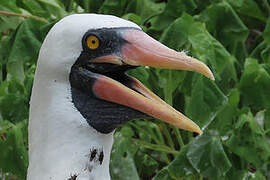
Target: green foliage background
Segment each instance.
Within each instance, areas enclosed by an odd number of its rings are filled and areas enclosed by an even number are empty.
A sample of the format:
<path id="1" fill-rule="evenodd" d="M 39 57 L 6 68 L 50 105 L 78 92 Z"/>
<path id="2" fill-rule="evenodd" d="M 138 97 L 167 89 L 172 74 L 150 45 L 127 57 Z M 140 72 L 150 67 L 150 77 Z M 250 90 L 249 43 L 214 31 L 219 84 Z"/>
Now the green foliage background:
<path id="1" fill-rule="evenodd" d="M 270 48 L 270 0 L 104 0 L 0 0 L 0 155 L 0 179 L 15 177 L 22 179 L 26 179 L 27 163 L 27 126 L 29 102 L 35 67 L 39 49 L 46 34 L 56 21 L 69 14 L 86 12 L 112 14 L 130 20 L 140 25 L 143 30 L 166 45 L 179 51 L 183 50 L 207 64 L 215 74 L 216 82 L 209 80 L 197 73 L 147 68 L 138 68 L 130 72 L 157 94 L 193 120 L 204 130 L 204 134 L 196 137 L 192 133 L 180 130 L 158 121 L 147 121 L 141 120 L 133 121 L 117 130 L 111 160 L 111 175 L 113 180 L 125 180 L 152 179 L 156 180 L 195 179 L 270 179 Z"/>

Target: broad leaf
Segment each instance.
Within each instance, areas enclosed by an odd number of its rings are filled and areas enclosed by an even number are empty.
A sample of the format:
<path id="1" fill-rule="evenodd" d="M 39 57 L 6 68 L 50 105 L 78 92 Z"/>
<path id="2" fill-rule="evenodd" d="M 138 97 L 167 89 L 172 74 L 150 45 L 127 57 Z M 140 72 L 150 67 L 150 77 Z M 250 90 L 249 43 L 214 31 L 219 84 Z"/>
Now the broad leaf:
<path id="1" fill-rule="evenodd" d="M 225 140 L 229 137 L 226 135 L 231 132 L 234 126 L 234 123 L 236 119 L 238 111 L 237 107 L 238 107 L 240 99 L 240 94 L 238 90 L 237 89 L 233 89 L 229 92 L 228 96 L 228 100 L 225 104 L 223 109 L 218 113 L 216 117 L 212 122 L 209 127 L 209 129 L 215 129 L 219 131 L 220 136 L 224 136 L 221 138 Z"/>
<path id="2" fill-rule="evenodd" d="M 116 133 L 115 138 L 115 142 L 116 142 L 113 146 L 112 152 L 111 154 L 110 173 L 113 179 L 124 180 L 139 180 L 139 177 L 136 168 L 134 160 L 134 155 L 138 148 L 133 144 L 131 143 L 130 138 L 133 134 L 133 132 L 130 128 L 126 127 L 125 127 L 121 129 L 121 131 Z"/>
<path id="3" fill-rule="evenodd" d="M 265 138 L 264 133 L 262 129 L 253 117 L 251 113 L 246 114 L 242 114 L 235 125 L 234 132 L 225 144 L 230 150 L 231 151 L 247 161 L 251 163 L 258 168 L 262 167 L 270 157 L 270 147 Z"/>
<path id="4" fill-rule="evenodd" d="M 39 27 L 45 24 L 44 23 L 37 21 L 29 19 L 25 21 L 18 27 L 18 28 L 11 39 L 11 49 L 9 49 L 8 64 L 8 68 L 10 75 L 11 75 L 16 79 L 21 82 L 23 82 L 24 78 L 24 70 L 23 63 L 31 61 L 34 62 L 36 61 L 41 43 L 44 37 L 41 36 Z"/>
<path id="5" fill-rule="evenodd" d="M 252 105 L 253 106 L 257 109 L 265 108 L 266 107 L 270 107 L 270 76 L 268 72 L 264 69 L 263 65 L 260 65 L 256 59 L 248 58 L 247 57 L 245 64 L 244 68 L 245 68 L 242 76 L 240 80 L 239 86 L 240 92 L 243 97 L 243 103 L 248 106 Z"/>
<path id="6" fill-rule="evenodd" d="M 231 167 L 231 164 L 223 148 L 219 137 L 216 131 L 208 131 L 210 132 L 206 132 L 202 135 L 193 140 L 189 146 L 189 148 L 187 153 L 187 157 L 189 161 L 196 170 L 199 173 L 206 177 L 213 179 L 218 179 L 226 175 L 226 174 Z"/>
<path id="7" fill-rule="evenodd" d="M 195 173 L 196 175 L 196 170 L 189 161 L 187 154 L 189 147 L 189 145 L 186 145 L 179 153 L 174 160 L 174 161 L 164 168 L 155 176 L 154 180 L 155 180 L 176 179 L 188 177 L 192 177 Z"/>
<path id="8" fill-rule="evenodd" d="M 206 26 L 209 32 L 217 39 L 222 43 L 224 47 L 229 50 L 230 54 L 231 53 L 243 61 L 246 55 L 245 42 L 247 40 L 248 34 L 248 29 L 243 23 L 236 13 L 231 7 L 229 4 L 224 1 L 219 3 L 215 3 L 206 8 L 199 16 L 200 20 L 206 23 Z"/>
<path id="9" fill-rule="evenodd" d="M 267 20 L 263 13 L 256 1 L 252 0 L 240 0 L 236 1 L 232 0 L 225 0 L 228 2 L 234 7 L 236 11 L 237 11 L 241 14 L 256 18 L 257 19 L 263 21 Z"/>
<path id="10" fill-rule="evenodd" d="M 26 121 L 24 121 L 16 125 L 13 124 L 7 121 L 5 121 L 0 124 L 1 129 L 0 130 L 0 168 L 3 172 L 7 173 L 11 173 L 16 175 L 20 177 L 21 179 L 25 179 L 26 178 L 26 174 L 25 173 L 27 169 L 28 163 L 27 150 L 26 145 L 27 147 L 26 140 L 27 136 L 24 136 L 27 129 L 27 125 Z"/>
<path id="11" fill-rule="evenodd" d="M 191 96 L 189 100 L 188 98 L 186 109 L 186 114 L 197 123 L 200 127 L 207 128 L 207 127 L 214 119 L 220 111 L 224 108 L 227 103 L 227 99 L 226 97 L 214 82 L 203 77 L 199 75 L 195 75 L 192 82 L 192 87 Z"/>

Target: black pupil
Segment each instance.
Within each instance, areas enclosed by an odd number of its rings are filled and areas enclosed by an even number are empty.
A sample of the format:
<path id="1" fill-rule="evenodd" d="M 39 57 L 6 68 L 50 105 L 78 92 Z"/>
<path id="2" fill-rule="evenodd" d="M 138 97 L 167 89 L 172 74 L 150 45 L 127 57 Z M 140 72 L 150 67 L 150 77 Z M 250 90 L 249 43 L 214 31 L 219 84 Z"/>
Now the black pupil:
<path id="1" fill-rule="evenodd" d="M 96 41 L 94 40 L 92 40 L 92 44 L 95 44 Z"/>

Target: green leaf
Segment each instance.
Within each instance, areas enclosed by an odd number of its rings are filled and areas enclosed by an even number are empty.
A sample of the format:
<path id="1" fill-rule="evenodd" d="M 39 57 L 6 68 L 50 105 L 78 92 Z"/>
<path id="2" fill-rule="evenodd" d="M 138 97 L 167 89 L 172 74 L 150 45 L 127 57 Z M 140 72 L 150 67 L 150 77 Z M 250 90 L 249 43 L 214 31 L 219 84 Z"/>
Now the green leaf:
<path id="1" fill-rule="evenodd" d="M 139 174 L 145 173 L 144 174 L 144 178 L 151 178 L 156 172 L 157 167 L 158 169 L 159 163 L 155 160 L 149 155 L 144 152 L 140 151 L 139 150 L 134 158 L 134 159 L 136 162 L 136 167 L 137 169 Z"/>
<path id="2" fill-rule="evenodd" d="M 66 8 L 64 9 L 68 12 L 69 12 L 73 11 L 75 7 L 74 8 L 75 5 L 74 0 L 66 0 L 62 2 L 64 7 Z"/>
<path id="3" fill-rule="evenodd" d="M 168 169 L 170 176 L 176 179 L 177 178 L 184 177 L 188 177 L 188 176 L 196 174 L 196 170 L 192 165 L 189 160 L 187 154 L 188 153 L 190 144 L 183 147 L 178 155 L 172 163 L 168 165 Z"/>
<path id="4" fill-rule="evenodd" d="M 44 8 L 42 7 L 38 1 L 28 0 L 17 0 L 16 2 L 18 6 L 19 7 L 29 12 L 33 15 L 45 17 L 49 15 L 48 14 Z"/>
<path id="5" fill-rule="evenodd" d="M 251 179 L 254 180 L 266 180 L 266 178 L 263 174 L 262 172 L 258 171 L 255 172 L 255 173 L 251 175 Z"/>
<path id="6" fill-rule="evenodd" d="M 256 46 L 253 50 L 250 55 L 250 57 L 258 59 L 262 59 L 264 63 L 268 63 L 269 65 L 270 61 L 270 43 L 265 42 L 267 41 L 262 41 L 261 43 Z M 264 36 L 267 40 L 267 37 L 265 36 L 268 36 L 266 32 L 266 35 L 264 35 Z"/>
<path id="7" fill-rule="evenodd" d="M 264 63 L 270 63 L 270 29 L 270 18 L 268 18 L 264 31 L 262 35 L 263 37 L 263 41 L 259 44 L 257 46 L 251 53 L 251 57 L 259 59 L 262 59 Z"/>
<path id="8" fill-rule="evenodd" d="M 102 5 L 99 10 L 99 13 L 110 14 L 118 16 L 122 16 L 125 12 L 125 9 L 128 4 L 128 0 L 105 0 L 105 1 Z"/>
<path id="9" fill-rule="evenodd" d="M 205 24 L 199 23 L 194 23 L 192 27 L 190 29 L 188 38 L 190 43 L 191 43 L 192 47 L 191 51 L 193 55 L 202 61 L 208 64 L 212 67 L 212 69 L 217 80 L 221 79 L 220 78 L 224 81 L 228 81 L 231 79 L 236 80 L 236 74 L 235 69 L 233 64 L 235 60 L 221 44 L 209 34 L 204 25 Z M 228 72 L 229 76 L 225 77 L 223 77 L 226 72 Z M 226 78 L 226 80 L 223 79 L 224 78 Z"/>
<path id="10" fill-rule="evenodd" d="M 160 96 L 164 97 L 164 100 L 171 105 L 173 104 L 173 95 L 174 93 L 180 85 L 181 82 L 183 81 L 185 73 L 175 70 L 160 69 L 156 69 L 154 70 L 158 78 L 157 80 L 158 82 L 158 86 L 159 86 L 161 90 L 159 93 Z"/>
<path id="11" fill-rule="evenodd" d="M 265 49 L 261 51 L 261 57 L 265 63 L 266 63 L 270 64 L 270 43 Z"/>
<path id="12" fill-rule="evenodd" d="M 184 146 L 174 160 L 167 166 L 160 171 L 154 178 L 154 180 L 177 179 L 187 177 L 189 177 L 195 174 L 196 174 L 196 170 L 189 161 L 187 154 L 189 147 L 189 145 L 185 145 L 187 146 Z"/>
<path id="13" fill-rule="evenodd" d="M 263 131 L 250 112 L 247 114 L 243 114 L 239 117 L 238 121 L 235 125 L 234 130 L 234 132 L 225 144 L 230 150 L 231 151 L 239 156 L 246 161 L 251 163 L 257 167 L 258 168 L 262 167 L 270 157 L 270 147 L 266 140 L 265 136 Z"/>
<path id="14" fill-rule="evenodd" d="M 264 113 L 264 119 L 263 122 L 264 120 L 264 124 L 265 132 L 266 130 L 269 134 L 270 136 L 270 108 L 269 108 L 265 110 Z"/>
<path id="15" fill-rule="evenodd" d="M 158 3 L 154 3 L 153 1 L 149 0 L 132 0 L 127 7 L 126 11 L 129 12 L 131 12 L 137 14 L 141 17 L 141 24 L 144 25 L 147 21 L 148 20 L 158 15 L 163 11 L 165 7 L 165 3 L 164 2 Z"/>
<path id="16" fill-rule="evenodd" d="M 138 149 L 138 147 L 131 143 L 130 138 L 133 134 L 133 131 L 128 127 L 123 127 L 120 132 L 116 132 L 114 138 L 115 136 L 115 141 L 111 154 L 110 172 L 112 179 L 123 180 L 139 180 L 139 177 L 136 168 L 135 164 L 134 159 L 133 160 L 135 154 Z"/>
<path id="17" fill-rule="evenodd" d="M 258 63 L 256 59 L 248 58 L 247 58 L 245 63 L 244 70 L 243 74 L 240 80 L 239 86 L 240 92 L 243 97 L 242 101 L 244 105 L 248 106 L 252 105 L 253 107 L 257 109 L 261 109 L 266 107 L 270 107 L 270 77 L 269 73 L 265 70 L 263 66 Z"/>
<path id="18" fill-rule="evenodd" d="M 190 30 L 193 21 L 192 17 L 188 16 L 183 16 L 185 17 L 179 18 L 171 24 L 168 28 L 164 30 L 160 39 L 160 41 L 169 47 L 175 49 L 175 50 L 179 50 L 182 47 L 187 43 L 188 43 L 188 33 Z"/>
<path id="19" fill-rule="evenodd" d="M 239 58 L 243 61 L 247 54 L 246 51 L 245 43 L 247 39 L 249 32 L 248 28 L 246 27 L 238 16 L 228 3 L 224 1 L 219 3 L 214 3 L 208 7 L 203 11 L 201 13 L 199 16 L 200 20 L 206 23 L 206 26 L 209 32 L 218 40 L 222 43 L 224 47 L 229 50 L 229 52 Z"/>
<path id="20" fill-rule="evenodd" d="M 3 36 L 0 41 L 0 54 L 1 64 L 5 64 L 7 60 L 8 54 L 9 56 L 8 52 L 10 47 L 10 38 L 7 36 Z"/>
<path id="21" fill-rule="evenodd" d="M 29 19 L 27 19 L 21 24 L 13 35 L 11 39 L 11 48 L 9 49 L 8 62 L 8 66 L 7 66 L 9 74 L 15 78 L 17 80 L 22 83 L 24 79 L 24 70 L 23 63 L 26 62 L 30 62 L 30 61 L 34 62 L 36 61 L 41 43 L 44 37 L 42 37 L 39 30 L 40 26 L 44 25 L 44 23 L 37 21 Z"/>
<path id="22" fill-rule="evenodd" d="M 197 5 L 194 0 L 187 1 L 183 0 L 168 0 L 168 2 L 164 11 L 167 15 L 172 16 L 177 18 L 178 17 L 184 12 L 190 13 L 190 14 L 194 12 L 197 7 Z"/>
<path id="23" fill-rule="evenodd" d="M 231 167 L 231 164 L 223 148 L 219 137 L 216 131 L 211 131 L 207 132 L 204 132 L 204 134 L 194 139 L 189 146 L 188 152 L 187 153 L 187 157 L 189 161 L 196 170 L 199 173 L 204 177 L 210 178 L 213 179 L 218 179 L 226 175 L 226 174 Z"/>
<path id="24" fill-rule="evenodd" d="M 28 162 L 27 157 L 26 143 L 25 141 L 27 137 L 24 136 L 25 133 L 23 131 L 27 130 L 27 125 L 26 120 L 16 125 L 15 125 L 7 121 L 4 121 L 6 122 L 0 124 L 1 129 L 0 130 L 0 155 L 1 153 L 0 160 L 0 168 L 3 172 L 7 173 L 11 173 L 16 175 L 20 177 L 21 179 L 25 179 L 26 177 L 27 166 Z"/>
<path id="25" fill-rule="evenodd" d="M 2 36 L 8 35 L 10 30 L 15 30 L 20 23 L 21 23 L 22 19 L 23 18 L 8 16 L 0 15 L 0 30 L 1 34 L 3 32 Z M 0 0 L 0 11 L 9 12 L 15 12 L 19 13 L 21 12 L 16 5 L 16 2 L 12 0 L 8 1 L 4 1 Z M 1 35 L 0 38 L 1 40 Z"/>
<path id="26" fill-rule="evenodd" d="M 149 21 L 150 23 L 149 31 L 151 32 L 154 31 L 160 32 L 165 29 L 177 18 L 184 12 L 192 13 L 197 7 L 196 3 L 192 0 L 187 1 L 183 0 L 168 0 L 168 2 L 163 12 L 159 15 L 155 17 L 154 17 Z"/>
<path id="27" fill-rule="evenodd" d="M 67 14 L 64 8 L 64 5 L 57 0 L 47 0 L 49 1 L 42 0 L 38 0 L 32 1 L 34 0 L 17 0 L 17 2 L 18 6 L 29 12 L 33 15 L 43 17 L 47 19 L 52 19 L 64 17 Z"/>
<path id="28" fill-rule="evenodd" d="M 16 0 L 7 0 L 9 1 L 5 0 L 0 0 L 0 9 L 3 10 L 9 9 L 7 10 L 15 12 L 19 13 L 22 11 L 17 7 L 16 3 Z"/>
<path id="29" fill-rule="evenodd" d="M 226 139 L 228 134 L 233 128 L 235 119 L 237 115 L 238 109 L 237 109 L 239 104 L 240 98 L 240 94 L 238 90 L 239 89 L 231 89 L 231 90 L 228 95 L 228 100 L 224 107 L 217 115 L 214 121 L 210 124 L 209 129 L 215 129 L 219 131 L 220 136 L 224 136 L 225 140 Z"/>
<path id="30" fill-rule="evenodd" d="M 204 62 L 208 64 L 214 73 L 214 75 L 218 81 L 223 77 L 222 82 L 225 83 L 232 79 L 236 80 L 236 74 L 235 69 L 233 64 L 235 59 L 231 56 L 225 48 L 215 39 L 210 35 L 203 23 L 195 22 L 191 16 L 187 14 L 183 14 L 180 18 L 177 19 L 166 29 L 162 35 L 161 40 L 171 47 L 177 49 L 184 46 L 191 47 L 191 51 L 193 56 Z"/>
<path id="31" fill-rule="evenodd" d="M 122 18 L 133 22 L 139 25 L 141 24 L 141 17 L 133 13 L 127 13 L 129 14 L 124 14 L 126 15 L 122 16 Z"/>
<path id="32" fill-rule="evenodd" d="M 27 102 L 25 97 L 21 96 L 17 96 L 13 94 L 11 94 L 0 98 L 0 112 L 2 116 L 4 119 L 8 119 L 11 122 L 16 123 L 28 117 L 28 106 L 26 106 Z M 17 108 L 17 107 L 21 107 L 22 108 Z"/>
<path id="33" fill-rule="evenodd" d="M 191 97 L 189 101 L 187 102 L 185 111 L 188 117 L 189 117 L 193 120 L 201 127 L 206 128 L 214 119 L 220 111 L 224 108 L 227 103 L 227 98 L 218 87 L 214 82 L 201 76 L 196 74 L 193 78 L 192 85 Z"/>
<path id="34" fill-rule="evenodd" d="M 16 17 L 10 17 L 0 16 L 0 31 L 1 33 L 4 32 L 4 34 L 8 34 L 10 30 L 15 30 L 21 22 L 22 20 L 20 18 Z M 1 11 L 1 7 L 0 9 Z"/>
<path id="35" fill-rule="evenodd" d="M 162 170 L 158 172 L 158 174 L 152 179 L 155 180 L 174 180 L 174 179 L 170 177 L 169 173 L 167 168 L 163 168 Z"/>
<path id="36" fill-rule="evenodd" d="M 270 45 L 270 17 L 267 21 L 267 23 L 263 33 L 263 37 L 265 42 L 269 45 Z"/>
<path id="37" fill-rule="evenodd" d="M 233 179 L 237 180 L 252 179 L 254 176 L 255 175 L 251 173 L 247 170 L 240 170 L 237 168 L 231 168 L 229 172 L 228 171 L 226 180 L 230 180 Z"/>
<path id="38" fill-rule="evenodd" d="M 167 146 L 163 145 L 158 145 L 145 142 L 140 140 L 134 139 L 131 140 L 136 144 L 145 148 L 146 148 L 157 151 L 164 152 L 168 153 L 177 154 L 177 151 L 174 150 Z"/>
<path id="39" fill-rule="evenodd" d="M 99 9 L 102 5 L 104 1 L 105 0 L 74 0 L 87 12 L 92 13 L 96 13 L 100 10 Z"/>
<path id="40" fill-rule="evenodd" d="M 46 12 L 51 15 L 52 18 L 53 18 L 52 16 L 56 16 L 57 18 L 61 18 L 65 16 L 66 14 L 67 16 L 67 14 L 63 8 L 63 4 L 59 3 L 59 1 L 55 0 L 36 0 L 40 3 L 41 7 L 45 7 L 46 8 Z"/>
<path id="41" fill-rule="evenodd" d="M 42 3 L 43 4 L 58 8 L 62 10 L 64 10 L 61 8 L 64 8 L 60 5 L 62 4 L 58 2 L 60 1 L 54 0 L 45 0 L 47 1 L 43 0 L 36 0 Z"/>
<path id="42" fill-rule="evenodd" d="M 8 120 L 14 124 L 28 118 L 28 100 L 24 93 L 24 88 L 21 84 L 16 81 L 11 79 L 9 82 L 5 81 L 1 83 L 0 88 L 0 112 L 1 116 L 4 120 Z"/>
<path id="43" fill-rule="evenodd" d="M 225 1 L 229 2 L 234 9 L 241 14 L 251 17 L 252 17 L 265 22 L 266 20 L 266 18 L 256 2 L 257 1 L 251 0 L 237 0 L 239 1 L 231 0 L 227 0 Z"/>

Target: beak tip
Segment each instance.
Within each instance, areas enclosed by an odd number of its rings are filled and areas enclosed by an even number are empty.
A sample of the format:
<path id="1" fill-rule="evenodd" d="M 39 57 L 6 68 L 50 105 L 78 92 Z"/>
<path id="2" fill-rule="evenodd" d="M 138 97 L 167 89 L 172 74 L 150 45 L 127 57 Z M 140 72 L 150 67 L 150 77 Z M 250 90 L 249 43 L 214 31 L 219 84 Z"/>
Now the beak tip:
<path id="1" fill-rule="evenodd" d="M 199 134 L 200 135 L 204 134 L 202 133 L 204 132 L 200 129 L 201 128 L 197 126 L 197 127 L 191 130 L 191 131 Z"/>
<path id="2" fill-rule="evenodd" d="M 175 126 L 181 129 L 188 130 L 188 131 L 198 133 L 200 135 L 204 134 L 203 133 L 203 132 L 199 126 L 194 122 L 185 116 L 183 114 L 183 117 L 181 123 L 182 124 L 178 124 Z"/>
<path id="3" fill-rule="evenodd" d="M 204 132 L 200 129 L 196 132 L 200 135 L 204 134 L 202 133 Z"/>
<path id="4" fill-rule="evenodd" d="M 215 81 L 215 78 L 213 74 L 211 73 L 209 77 L 211 80 Z"/>
<path id="5" fill-rule="evenodd" d="M 212 72 L 208 66 L 202 63 L 201 64 L 202 68 L 201 66 L 200 71 L 197 71 L 200 73 L 212 80 L 215 81 L 215 78 Z"/>

